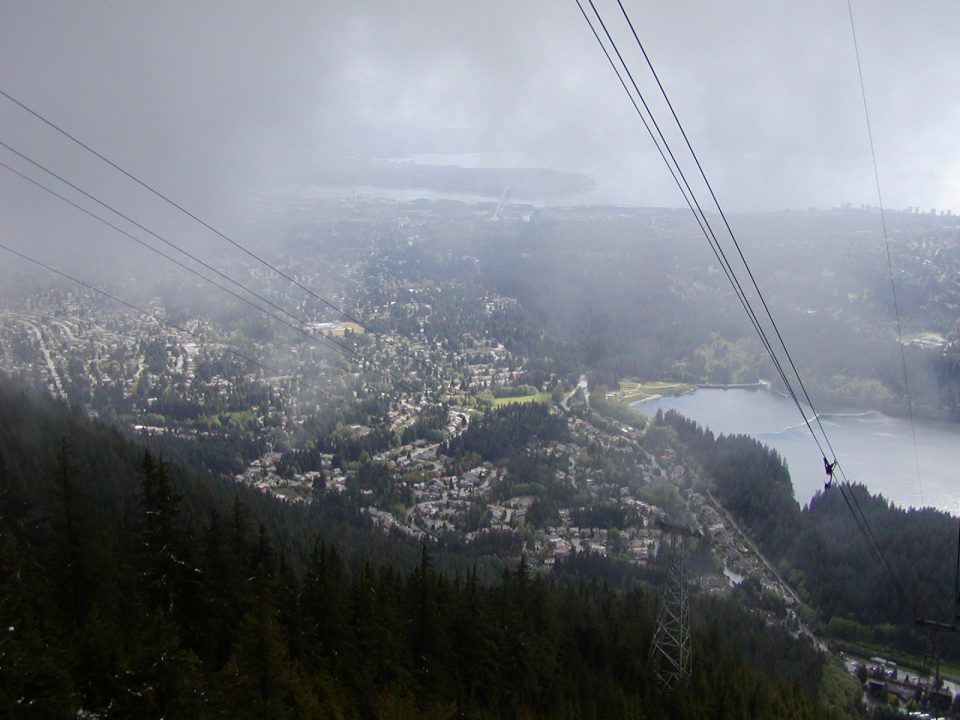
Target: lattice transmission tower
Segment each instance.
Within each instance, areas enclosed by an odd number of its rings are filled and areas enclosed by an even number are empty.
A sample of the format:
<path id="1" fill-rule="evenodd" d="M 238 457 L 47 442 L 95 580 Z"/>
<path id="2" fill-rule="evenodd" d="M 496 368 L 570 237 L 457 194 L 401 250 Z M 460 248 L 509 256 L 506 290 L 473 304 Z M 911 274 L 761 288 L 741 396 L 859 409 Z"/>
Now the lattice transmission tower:
<path id="1" fill-rule="evenodd" d="M 684 537 L 703 538 L 700 532 L 685 526 L 671 524 L 661 520 L 657 523 L 665 538 L 669 537 L 670 554 L 667 582 L 663 589 L 656 628 L 651 645 L 650 658 L 656 667 L 658 677 L 664 689 L 673 690 L 689 672 L 691 650 L 688 595 L 683 548 Z"/>

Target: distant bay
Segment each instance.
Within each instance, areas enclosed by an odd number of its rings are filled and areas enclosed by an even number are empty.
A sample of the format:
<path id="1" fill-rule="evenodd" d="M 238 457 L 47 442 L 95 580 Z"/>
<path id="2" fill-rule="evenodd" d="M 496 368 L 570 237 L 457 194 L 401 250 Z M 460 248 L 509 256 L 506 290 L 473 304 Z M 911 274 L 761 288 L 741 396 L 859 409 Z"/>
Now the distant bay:
<path id="1" fill-rule="evenodd" d="M 873 493 L 880 493 L 894 504 L 904 507 L 932 506 L 956 515 L 960 512 L 960 425 L 921 420 L 915 422 L 920 471 L 919 484 L 909 420 L 890 417 L 878 412 L 821 412 L 821 420 L 850 481 L 863 484 Z M 734 389 L 701 389 L 685 395 L 634 403 L 632 408 L 651 417 L 659 410 L 674 409 L 717 434 L 746 434 L 777 450 L 788 463 L 797 499 L 803 506 L 823 487 L 824 475 L 821 456 L 794 404 L 783 396 L 764 390 Z"/>

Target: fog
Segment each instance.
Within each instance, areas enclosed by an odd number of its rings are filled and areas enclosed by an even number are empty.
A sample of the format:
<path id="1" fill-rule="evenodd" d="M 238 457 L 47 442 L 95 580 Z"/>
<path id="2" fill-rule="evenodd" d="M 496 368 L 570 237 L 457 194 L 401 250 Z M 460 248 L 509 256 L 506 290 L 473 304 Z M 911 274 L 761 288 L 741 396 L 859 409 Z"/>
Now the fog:
<path id="1" fill-rule="evenodd" d="M 252 200 L 346 162 L 424 153 L 469 154 L 472 164 L 536 166 L 588 173 L 598 182 L 593 200 L 678 207 L 682 201 L 572 0 L 491 1 L 479 3 L 372 1 L 349 3 L 284 2 L 270 7 L 255 2 L 83 3 L 0 3 L 0 87 L 221 228 L 242 235 Z M 750 0 L 730 3 L 631 2 L 626 5 L 725 206 L 734 211 L 877 203 L 846 4 L 842 2 L 768 3 Z M 955 208 L 960 185 L 960 152 L 953 131 L 960 120 L 960 101 L 954 89 L 960 54 L 952 32 L 960 18 L 960 5 L 942 0 L 915 7 L 892 1 L 854 4 L 884 199 L 889 207 Z M 1 139 L 159 230 L 200 240 L 201 234 L 145 193 L 4 99 L 0 99 Z M 86 241 L 109 233 L 4 171 L 0 175 L 0 210 L 4 237 L 20 248 L 85 246 Z M 651 88 L 613 1 L 597 2 L 645 89 Z M 25 170 L 30 166 L 1 149 L 2 161 Z"/>

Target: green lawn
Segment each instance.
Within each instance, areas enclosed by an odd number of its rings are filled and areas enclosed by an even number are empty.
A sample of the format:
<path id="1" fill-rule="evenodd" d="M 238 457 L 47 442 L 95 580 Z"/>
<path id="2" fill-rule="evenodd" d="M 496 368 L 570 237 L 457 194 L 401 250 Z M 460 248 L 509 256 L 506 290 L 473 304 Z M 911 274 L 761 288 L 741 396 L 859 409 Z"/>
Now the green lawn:
<path id="1" fill-rule="evenodd" d="M 494 398 L 493 407 L 496 408 L 513 403 L 534 402 L 549 404 L 552 398 L 550 393 L 537 393 L 539 394 L 510 397 Z"/>

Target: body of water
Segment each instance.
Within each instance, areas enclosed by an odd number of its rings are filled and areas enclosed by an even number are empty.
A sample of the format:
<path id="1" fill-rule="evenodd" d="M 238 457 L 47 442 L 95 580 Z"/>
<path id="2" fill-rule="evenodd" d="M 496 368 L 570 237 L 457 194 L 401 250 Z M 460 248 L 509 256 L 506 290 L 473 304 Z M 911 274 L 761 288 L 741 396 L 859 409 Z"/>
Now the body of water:
<path id="1" fill-rule="evenodd" d="M 960 425 L 918 420 L 915 425 L 920 471 L 919 481 L 909 420 L 889 417 L 879 412 L 853 412 L 821 413 L 820 418 L 850 482 L 864 484 L 874 493 L 880 493 L 895 504 L 905 507 L 932 506 L 956 515 L 960 511 Z M 632 405 L 636 411 L 652 416 L 659 410 L 674 409 L 717 434 L 747 434 L 777 450 L 787 462 L 798 501 L 804 505 L 823 485 L 825 475 L 820 452 L 792 401 L 770 391 L 742 389 L 701 389 L 679 397 L 666 397 Z"/>

